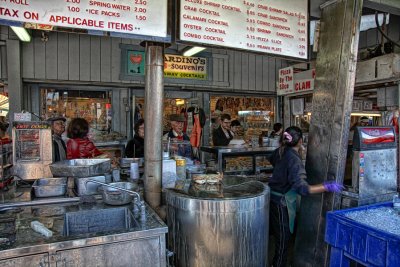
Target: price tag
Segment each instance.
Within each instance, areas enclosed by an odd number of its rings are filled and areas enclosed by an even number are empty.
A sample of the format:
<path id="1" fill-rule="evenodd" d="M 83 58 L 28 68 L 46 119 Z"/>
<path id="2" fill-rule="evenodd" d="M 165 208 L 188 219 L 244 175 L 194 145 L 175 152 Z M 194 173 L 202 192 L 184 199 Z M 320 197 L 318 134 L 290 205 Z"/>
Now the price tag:
<path id="1" fill-rule="evenodd" d="M 31 114 L 29 113 L 14 113 L 14 121 L 31 121 Z"/>

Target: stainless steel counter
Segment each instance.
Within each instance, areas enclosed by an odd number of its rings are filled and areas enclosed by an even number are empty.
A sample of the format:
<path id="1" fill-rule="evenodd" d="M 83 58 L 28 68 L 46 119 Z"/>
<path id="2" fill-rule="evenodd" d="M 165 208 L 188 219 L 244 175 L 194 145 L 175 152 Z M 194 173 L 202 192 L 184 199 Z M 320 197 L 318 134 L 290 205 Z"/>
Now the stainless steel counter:
<path id="1" fill-rule="evenodd" d="M 70 220 L 76 223 L 75 228 L 90 230 L 88 225 L 92 223 L 102 226 L 115 225 L 116 218 L 106 214 L 116 214 L 116 212 L 132 210 L 131 205 L 121 206 L 110 206 L 99 202 L 88 204 L 78 202 L 33 206 L 22 206 L 23 203 L 29 204 L 29 202 L 20 202 L 15 205 L 11 204 L 3 204 L 0 209 L 16 207 L 2 212 L 0 218 L 15 218 L 16 232 L 14 242 L 0 245 L 0 266 L 55 266 L 62 262 L 63 266 L 166 266 L 165 251 L 165 235 L 168 230 L 166 226 L 150 207 L 146 205 L 146 222 L 142 223 L 132 217 L 124 229 L 110 229 L 98 232 L 66 235 L 66 218 L 71 218 L 71 214 L 76 216 Z M 53 232 L 53 236 L 48 238 L 32 230 L 29 224 L 35 220 L 40 221 Z M 91 219 L 91 215 L 100 216 Z M 77 201 L 76 197 L 69 201 Z M 129 216 L 130 212 L 125 212 Z M 83 222 L 79 220 L 83 218 Z"/>
<path id="2" fill-rule="evenodd" d="M 199 148 L 200 150 L 206 152 L 216 155 L 218 163 L 217 172 L 224 172 L 225 168 L 224 163 L 224 158 L 229 157 L 251 156 L 253 163 L 253 174 L 256 173 L 256 156 L 268 156 L 272 154 L 276 147 L 257 147 L 233 146 L 204 146 Z"/>

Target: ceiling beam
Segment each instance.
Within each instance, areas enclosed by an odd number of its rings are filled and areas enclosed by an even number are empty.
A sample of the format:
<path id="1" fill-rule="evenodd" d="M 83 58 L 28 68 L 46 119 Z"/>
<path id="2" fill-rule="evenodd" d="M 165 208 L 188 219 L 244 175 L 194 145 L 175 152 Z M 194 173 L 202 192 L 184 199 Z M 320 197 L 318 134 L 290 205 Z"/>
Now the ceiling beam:
<path id="1" fill-rule="evenodd" d="M 389 13 L 395 15 L 400 16 L 400 1 L 398 0 L 364 0 L 364 7 L 367 7 L 376 10 Z"/>

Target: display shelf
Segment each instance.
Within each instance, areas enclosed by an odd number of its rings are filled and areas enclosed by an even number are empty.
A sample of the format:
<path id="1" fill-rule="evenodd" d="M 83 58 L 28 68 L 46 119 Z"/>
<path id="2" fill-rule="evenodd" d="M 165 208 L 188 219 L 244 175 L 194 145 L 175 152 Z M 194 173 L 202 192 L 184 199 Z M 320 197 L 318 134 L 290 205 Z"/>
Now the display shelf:
<path id="1" fill-rule="evenodd" d="M 271 131 L 273 127 L 273 121 L 272 114 L 270 111 L 258 110 L 249 110 L 245 111 L 240 111 L 239 114 L 239 119 L 242 123 L 244 128 L 245 128 L 245 136 L 247 137 L 256 136 L 254 135 L 259 136 L 264 131 Z"/>

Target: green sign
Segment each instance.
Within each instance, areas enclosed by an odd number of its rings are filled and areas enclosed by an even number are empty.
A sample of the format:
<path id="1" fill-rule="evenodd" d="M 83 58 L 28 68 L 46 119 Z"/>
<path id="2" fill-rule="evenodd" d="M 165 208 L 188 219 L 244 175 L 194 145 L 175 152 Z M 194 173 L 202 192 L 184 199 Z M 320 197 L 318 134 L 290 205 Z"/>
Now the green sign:
<path id="1" fill-rule="evenodd" d="M 129 75 L 136 74 L 140 75 L 144 75 L 145 71 L 145 52 L 137 51 L 128 51 L 128 59 L 127 70 Z"/>
<path id="2" fill-rule="evenodd" d="M 190 79 L 203 80 L 207 80 L 208 77 L 207 72 L 208 65 L 207 58 L 199 57 L 186 57 L 178 55 L 164 54 L 164 78 Z M 127 75 L 145 75 L 145 52 L 140 51 L 128 50 L 127 58 Z"/>

